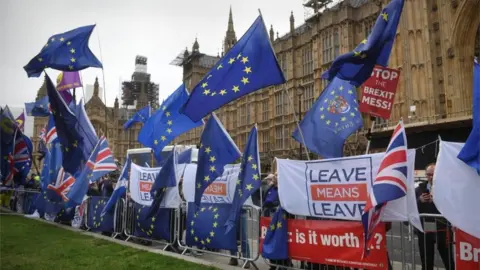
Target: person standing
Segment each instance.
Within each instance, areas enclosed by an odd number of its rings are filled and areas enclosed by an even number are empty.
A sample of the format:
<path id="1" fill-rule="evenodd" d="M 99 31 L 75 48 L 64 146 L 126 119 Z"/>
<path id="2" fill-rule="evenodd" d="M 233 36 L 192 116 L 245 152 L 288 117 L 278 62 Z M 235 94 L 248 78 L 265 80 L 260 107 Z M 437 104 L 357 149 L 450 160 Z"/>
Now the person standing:
<path id="1" fill-rule="evenodd" d="M 415 230 L 418 237 L 419 249 L 422 266 L 422 270 L 433 270 L 434 268 L 435 242 L 437 245 L 437 249 L 440 255 L 446 270 L 454 270 L 454 264 L 452 240 L 452 233 L 450 225 L 446 219 L 442 218 L 425 217 L 421 219 L 425 233 Z M 433 163 L 426 167 L 427 182 L 420 184 L 415 191 L 417 199 L 417 205 L 420 214 L 435 214 L 439 215 L 440 213 L 433 202 L 433 197 L 431 193 L 435 166 Z"/>

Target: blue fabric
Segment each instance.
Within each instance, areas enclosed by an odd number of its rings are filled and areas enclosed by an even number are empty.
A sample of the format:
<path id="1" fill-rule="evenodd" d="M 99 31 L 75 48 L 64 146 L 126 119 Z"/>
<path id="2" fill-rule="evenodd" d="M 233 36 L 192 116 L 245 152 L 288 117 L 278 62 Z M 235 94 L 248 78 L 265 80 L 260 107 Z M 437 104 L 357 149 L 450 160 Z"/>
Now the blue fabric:
<path id="1" fill-rule="evenodd" d="M 471 132 L 464 146 L 458 155 L 458 158 L 463 161 L 468 165 L 476 170 L 480 176 L 480 115 L 479 117 L 480 111 L 480 64 L 477 62 L 474 63 L 473 82 L 473 107 L 472 111 L 473 123 L 473 127 Z"/>
<path id="2" fill-rule="evenodd" d="M 203 121 L 200 120 L 195 122 L 186 116 L 180 113 L 180 110 L 187 100 L 189 95 L 184 85 L 183 84 L 164 101 L 160 107 L 145 123 L 138 136 L 138 141 L 144 145 L 153 149 L 155 157 L 159 163 L 162 159 L 162 152 L 163 148 L 172 142 L 175 138 L 192 129 L 203 125 Z"/>
<path id="3" fill-rule="evenodd" d="M 50 68 L 63 71 L 77 71 L 85 69 L 89 67 L 95 67 L 102 68 L 102 64 L 89 49 L 88 44 L 90 36 L 95 26 L 96 25 L 90 25 L 77 28 L 64 33 L 54 35 L 50 37 L 42 49 L 41 52 L 34 57 L 30 61 L 24 68 L 27 73 L 28 77 L 39 77 L 42 71 L 46 68 Z"/>
<path id="4" fill-rule="evenodd" d="M 239 219 L 243 205 L 248 198 L 260 188 L 261 184 L 261 173 L 258 143 L 258 133 L 257 128 L 255 125 L 251 131 L 248 138 L 243 155 L 241 164 L 241 168 L 236 187 L 234 198 L 232 204 L 232 210 L 230 213 L 229 219 L 225 225 L 227 231 L 231 230 L 235 225 Z"/>
<path id="5" fill-rule="evenodd" d="M 300 123 L 301 135 L 297 126 L 293 134 L 293 138 L 299 142 L 305 145 L 308 149 L 324 158 L 329 158 L 342 157 L 344 144 L 346 139 L 363 125 L 361 113 L 359 113 L 355 87 L 348 82 L 335 77 L 331 83 L 327 86 L 308 112 L 306 114 Z"/>
<path id="6" fill-rule="evenodd" d="M 273 85 L 285 83 L 285 78 L 276 60 L 262 16 L 259 16 L 243 36 L 209 72 L 205 76 L 195 87 L 192 91 L 191 95 L 184 108 L 184 114 L 194 121 L 198 121 L 212 112 L 224 105 L 243 96 L 263 88 Z"/>
<path id="7" fill-rule="evenodd" d="M 342 55 L 336 58 L 329 69 L 321 75 L 323 79 L 332 80 L 336 77 L 348 81 L 355 86 L 359 86 L 370 77 L 375 65 L 387 66 L 402 12 L 404 4 L 404 0 L 392 0 L 380 13 L 373 28 L 371 33 L 366 40 L 362 41 L 353 51 Z"/>
<path id="8" fill-rule="evenodd" d="M 201 137 L 201 146 L 199 150 L 198 161 L 195 184 L 195 204 L 199 206 L 204 191 L 216 178 L 222 175 L 225 165 L 232 163 L 240 157 L 240 151 L 216 116 L 212 114 L 207 123 Z"/>

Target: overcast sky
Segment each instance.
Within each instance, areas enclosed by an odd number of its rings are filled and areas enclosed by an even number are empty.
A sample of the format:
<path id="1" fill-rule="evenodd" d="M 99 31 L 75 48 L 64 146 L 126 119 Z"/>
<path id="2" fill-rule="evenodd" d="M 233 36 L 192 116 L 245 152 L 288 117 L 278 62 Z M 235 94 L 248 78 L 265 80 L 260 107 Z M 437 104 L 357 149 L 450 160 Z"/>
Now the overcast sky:
<path id="1" fill-rule="evenodd" d="M 182 68 L 168 65 L 185 47 L 191 48 L 195 38 L 198 37 L 201 52 L 215 55 L 221 51 L 224 37 L 227 29 L 229 6 L 232 6 L 235 31 L 239 39 L 255 19 L 260 8 L 268 28 L 273 24 L 274 30 L 282 35 L 289 31 L 289 12 L 293 11 L 297 26 L 304 22 L 304 9 L 301 0 L 187 0 L 180 1 L 164 0 L 84 0 L 80 1 L 62 0 L 0 0 L 0 104 L 21 108 L 24 102 L 33 101 L 43 78 L 28 78 L 23 68 L 40 50 L 50 36 L 70 30 L 77 27 L 96 23 L 97 25 L 90 39 L 89 46 L 96 56 L 103 62 L 105 75 L 105 84 L 108 105 L 112 106 L 115 98 L 119 93 L 120 80 L 129 80 L 134 69 L 134 60 L 136 55 L 148 56 L 148 71 L 152 76 L 153 81 L 160 84 L 160 101 L 165 98 L 181 84 Z M 84 84 L 93 84 L 95 76 L 99 77 L 100 84 L 103 84 L 102 70 L 91 68 L 81 72 Z M 47 72 L 54 80 L 59 72 L 48 68 Z M 81 90 L 76 92 L 81 97 Z"/>

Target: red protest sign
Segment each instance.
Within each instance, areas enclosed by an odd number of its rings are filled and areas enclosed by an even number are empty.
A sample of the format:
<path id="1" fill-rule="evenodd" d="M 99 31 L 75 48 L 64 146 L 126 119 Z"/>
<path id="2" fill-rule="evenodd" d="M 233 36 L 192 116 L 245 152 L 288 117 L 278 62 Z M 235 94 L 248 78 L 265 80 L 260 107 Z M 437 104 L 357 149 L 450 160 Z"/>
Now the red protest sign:
<path id="1" fill-rule="evenodd" d="M 355 268 L 362 268 L 374 270 L 381 270 L 388 269 L 385 230 L 385 226 L 383 222 L 375 229 L 373 241 L 374 245 L 370 247 L 370 253 L 366 258 L 362 258 L 364 243 L 364 233 L 362 224 L 360 222 L 348 221 L 305 220 L 298 220 L 288 219 L 288 225 L 289 243 L 288 247 L 289 257 L 296 260 L 306 261 L 314 263 L 329 265 L 345 266 Z M 260 248 L 262 247 L 270 222 L 270 218 L 262 217 L 260 222 L 261 226 L 261 233 Z"/>
<path id="2" fill-rule="evenodd" d="M 469 270 L 480 270 L 480 239 L 470 235 L 456 228 L 455 233 L 455 239 L 456 269 Z"/>
<path id="3" fill-rule="evenodd" d="M 373 116 L 389 119 L 393 105 L 397 86 L 399 80 L 400 72 L 401 71 L 379 66 L 375 66 L 371 76 L 362 86 L 362 95 L 359 108 L 361 112 L 369 114 Z"/>

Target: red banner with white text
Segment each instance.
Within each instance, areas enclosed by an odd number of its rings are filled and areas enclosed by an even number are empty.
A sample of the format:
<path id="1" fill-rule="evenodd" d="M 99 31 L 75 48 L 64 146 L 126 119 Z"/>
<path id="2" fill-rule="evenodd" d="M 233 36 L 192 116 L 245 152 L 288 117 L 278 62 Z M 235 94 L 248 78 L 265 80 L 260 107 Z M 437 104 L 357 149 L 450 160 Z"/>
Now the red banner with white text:
<path id="1" fill-rule="evenodd" d="M 375 66 L 371 76 L 362 86 L 362 95 L 359 108 L 361 112 L 369 114 L 376 117 L 380 117 L 384 119 L 389 119 L 393 105 L 398 82 L 399 81 L 400 71 L 380 66 Z"/>
<path id="2" fill-rule="evenodd" d="M 363 259 L 362 258 L 364 244 L 363 227 L 360 222 L 348 221 L 301 220 L 288 219 L 289 246 L 289 257 L 292 259 L 327 265 L 345 266 L 355 268 L 364 268 L 372 270 L 379 270 L 388 269 L 386 242 L 385 239 L 385 226 L 383 222 L 375 229 L 373 244 L 369 256 Z M 270 218 L 261 217 L 261 233 L 260 248 L 261 248 L 270 223 Z"/>
<path id="3" fill-rule="evenodd" d="M 455 239 L 456 269 L 467 270 L 480 270 L 480 239 L 470 235 L 458 229 L 455 229 Z"/>

